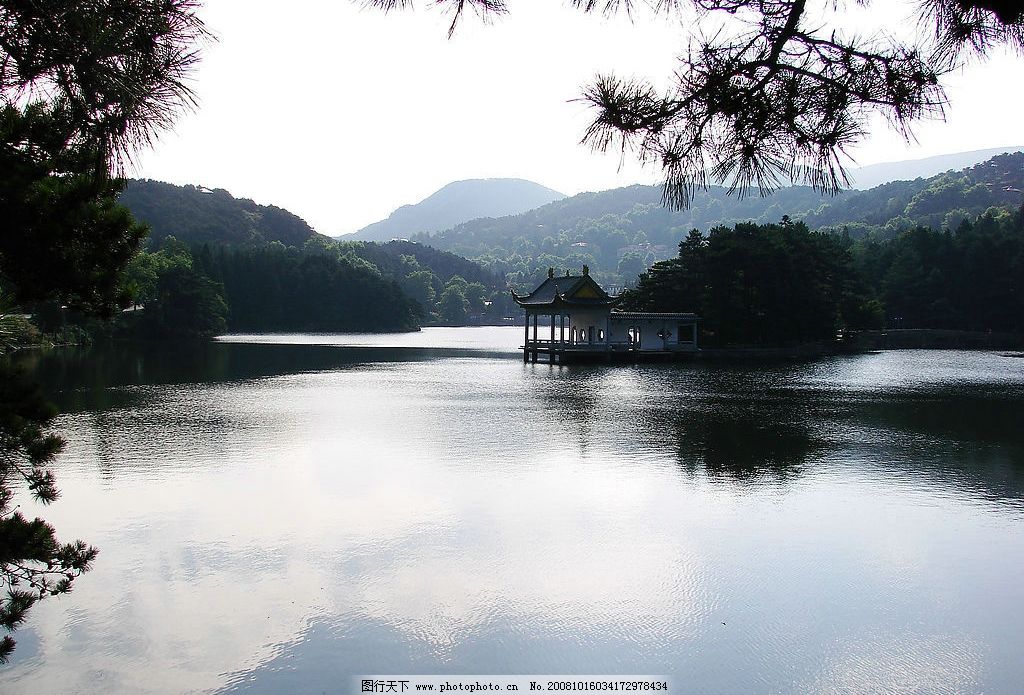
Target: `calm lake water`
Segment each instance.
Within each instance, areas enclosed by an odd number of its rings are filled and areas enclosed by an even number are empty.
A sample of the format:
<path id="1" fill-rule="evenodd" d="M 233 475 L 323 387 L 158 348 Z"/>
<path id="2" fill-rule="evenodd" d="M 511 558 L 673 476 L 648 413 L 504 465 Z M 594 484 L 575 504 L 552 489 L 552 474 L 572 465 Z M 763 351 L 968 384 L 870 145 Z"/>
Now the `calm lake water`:
<path id="1" fill-rule="evenodd" d="M 211 345 L 141 349 L 126 347 L 26 355 L 64 412 L 57 423 L 69 446 L 55 467 L 64 497 L 41 512 L 67 541 L 79 536 L 102 549 L 94 570 L 78 579 L 74 593 L 38 604 L 21 630 L 11 664 L 0 668 L 0 691 L 7 693 L 351 692 L 354 674 L 503 674 L 671 674 L 676 693 L 907 692 L 1021 693 L 1024 685 L 1024 359 L 998 353 L 909 351 L 770 365 L 525 366 L 516 352 L 521 328 L 468 328 L 400 335 L 229 336 Z"/>

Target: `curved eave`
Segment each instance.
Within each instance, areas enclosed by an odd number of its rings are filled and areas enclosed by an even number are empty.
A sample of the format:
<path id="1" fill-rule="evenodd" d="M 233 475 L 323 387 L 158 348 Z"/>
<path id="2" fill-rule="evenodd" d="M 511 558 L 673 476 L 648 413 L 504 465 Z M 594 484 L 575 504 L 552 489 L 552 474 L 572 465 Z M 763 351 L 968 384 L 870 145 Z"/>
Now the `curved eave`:
<path id="1" fill-rule="evenodd" d="M 617 304 L 619 300 L 618 297 L 601 300 L 575 300 L 559 297 L 547 302 L 530 302 L 528 297 L 521 298 L 513 295 L 513 298 L 519 306 L 529 310 L 535 310 L 584 309 L 588 308 L 595 309 L 607 308 L 609 310 Z"/>

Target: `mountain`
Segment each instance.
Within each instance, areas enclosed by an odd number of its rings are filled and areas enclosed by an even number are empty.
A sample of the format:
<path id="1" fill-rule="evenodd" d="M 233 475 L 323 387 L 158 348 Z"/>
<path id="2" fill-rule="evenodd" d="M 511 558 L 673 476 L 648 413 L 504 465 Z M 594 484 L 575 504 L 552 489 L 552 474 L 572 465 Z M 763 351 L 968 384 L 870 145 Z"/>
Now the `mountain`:
<path id="1" fill-rule="evenodd" d="M 960 170 L 985 161 L 998 154 L 1024 150 L 1024 146 L 994 148 L 934 156 L 926 158 L 893 162 L 886 162 L 857 168 L 850 171 L 850 176 L 853 188 L 861 190 L 869 189 L 885 183 L 931 177 L 952 170 Z"/>
<path id="2" fill-rule="evenodd" d="M 949 172 L 928 178 L 888 183 L 866 191 L 845 191 L 831 198 L 806 187 L 786 187 L 763 198 L 755 193 L 739 199 L 720 186 L 698 192 L 687 210 L 677 211 L 662 206 L 660 186 L 637 186 L 572 196 L 514 216 L 470 221 L 433 235 L 413 235 L 413 240 L 478 261 L 485 269 L 505 275 L 512 284 L 532 288 L 546 276 L 547 268 L 577 269 L 585 263 L 602 284 L 613 287 L 631 280 L 652 262 L 673 256 L 681 239 L 694 227 L 704 232 L 719 225 L 731 226 L 739 222 L 775 223 L 785 216 L 806 222 L 812 229 L 846 230 L 852 237 L 890 238 L 917 225 L 955 230 L 962 220 L 973 218 L 991 208 L 1016 209 L 1024 203 L 1024 152 L 1003 154 L 959 172 Z"/>
<path id="3" fill-rule="evenodd" d="M 480 265 L 455 254 L 439 250 L 432 247 L 403 240 L 396 240 L 388 242 L 365 242 L 348 245 L 342 239 L 342 248 L 350 248 L 354 254 L 377 267 L 387 277 L 399 281 L 410 271 L 409 267 L 413 259 L 420 269 L 430 270 L 442 283 L 446 283 L 454 276 L 458 276 L 469 282 L 478 282 L 491 289 L 504 288 L 504 279 L 483 269 Z"/>
<path id="4" fill-rule="evenodd" d="M 248 199 L 235 198 L 225 190 L 204 188 L 190 185 L 182 186 L 151 180 L 130 180 L 119 198 L 120 203 L 129 209 L 137 219 L 146 223 L 151 227 L 149 246 L 157 246 L 167 235 L 191 245 L 204 244 L 257 245 L 277 240 L 286 245 L 301 247 L 306 241 L 318 235 L 303 219 L 280 207 L 259 205 Z"/>
<path id="5" fill-rule="evenodd" d="M 418 203 L 400 207 L 386 219 L 371 224 L 352 234 L 342 236 L 342 240 L 386 241 L 398 238 L 407 238 L 414 234 L 436 232 L 476 218 L 501 217 L 521 213 L 565 197 L 565 195 L 528 180 L 503 178 L 499 179 L 474 179 L 450 183 Z"/>

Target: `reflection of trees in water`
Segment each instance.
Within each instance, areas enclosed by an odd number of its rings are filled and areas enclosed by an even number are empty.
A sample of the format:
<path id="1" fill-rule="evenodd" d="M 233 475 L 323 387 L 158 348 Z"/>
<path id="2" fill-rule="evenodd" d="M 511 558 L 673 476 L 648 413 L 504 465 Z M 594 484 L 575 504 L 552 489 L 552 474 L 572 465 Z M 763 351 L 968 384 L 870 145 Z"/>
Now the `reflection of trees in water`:
<path id="1" fill-rule="evenodd" d="M 749 483 L 790 480 L 803 474 L 809 461 L 859 463 L 885 474 L 934 483 L 937 489 L 968 498 L 1017 501 L 1024 498 L 1024 394 L 993 384 L 939 385 L 931 388 L 885 391 L 807 386 L 801 377 L 807 370 L 802 365 L 773 366 L 760 369 L 711 367 L 594 367 L 553 375 L 550 388 L 540 390 L 548 412 L 579 438 L 581 451 L 602 437 L 612 453 L 661 455 L 672 451 L 682 471 Z"/>
<path id="2" fill-rule="evenodd" d="M 781 480 L 797 475 L 808 457 L 823 447 L 825 442 L 816 437 L 803 400 L 789 392 L 766 397 L 765 382 L 778 383 L 786 378 L 777 369 L 747 370 L 637 366 L 629 367 L 584 366 L 553 370 L 548 382 L 534 389 L 546 412 L 578 440 L 581 454 L 597 441 L 605 445 L 612 455 L 658 454 L 667 451 L 674 452 L 681 468 L 692 473 L 699 469 L 712 476 L 746 480 L 769 476 Z"/>
<path id="3" fill-rule="evenodd" d="M 770 399 L 765 402 L 713 399 L 702 401 L 692 401 L 684 407 L 649 409 L 642 418 L 642 435 L 660 441 L 674 450 L 680 469 L 690 474 L 702 473 L 710 477 L 752 482 L 768 478 L 781 482 L 799 476 L 808 458 L 822 450 L 826 445 L 825 441 L 815 436 L 811 423 L 805 421 L 799 409 L 779 399 Z"/>
<path id="4" fill-rule="evenodd" d="M 821 444 L 812 437 L 809 428 L 801 423 L 771 421 L 767 422 L 745 415 L 701 413 L 701 417 L 680 419 L 674 422 L 680 468 L 695 474 L 700 468 L 711 477 L 726 477 L 738 480 L 750 480 L 768 476 L 781 480 L 797 477 L 808 457 L 821 448 Z"/>
<path id="5" fill-rule="evenodd" d="M 963 387 L 934 389 L 908 393 L 890 395 L 883 399 L 864 401 L 863 406 L 855 411 L 857 418 L 883 427 L 896 428 L 923 434 L 929 437 L 979 445 L 1000 445 L 1024 454 L 1024 401 L 1020 392 L 1013 392 L 1008 389 L 988 389 Z"/>
<path id="6" fill-rule="evenodd" d="M 965 384 L 941 386 L 929 389 L 857 400 L 849 404 L 843 414 L 843 418 L 862 427 L 866 425 L 880 434 L 877 438 L 861 444 L 885 449 L 881 453 L 890 465 L 929 478 L 990 500 L 1024 500 L 1024 394 L 1009 388 Z"/>
<path id="7" fill-rule="evenodd" d="M 166 384 L 219 383 L 307 372 L 352 368 L 370 362 L 423 360 L 438 356 L 437 351 L 402 348 L 368 348 L 315 345 L 261 344 L 240 344 L 183 341 L 162 343 L 110 343 L 87 348 L 62 348 L 18 356 L 20 364 L 37 378 L 63 413 L 132 408 L 145 402 L 138 393 L 117 387 Z"/>

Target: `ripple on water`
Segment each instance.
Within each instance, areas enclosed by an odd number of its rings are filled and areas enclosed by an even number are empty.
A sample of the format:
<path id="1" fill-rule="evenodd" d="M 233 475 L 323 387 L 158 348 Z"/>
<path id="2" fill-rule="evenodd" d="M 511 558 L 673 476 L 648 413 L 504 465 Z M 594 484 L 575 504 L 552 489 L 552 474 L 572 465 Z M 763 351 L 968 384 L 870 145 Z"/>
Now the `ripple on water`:
<path id="1" fill-rule="evenodd" d="M 1024 603 L 1017 575 L 1024 556 L 1021 503 L 1024 498 L 1024 396 L 1021 361 L 984 354 L 895 353 L 754 368 L 704 364 L 554 367 L 495 357 L 487 340 L 463 350 L 453 332 L 439 353 L 372 342 L 348 350 L 337 337 L 309 339 L 306 345 L 218 344 L 211 360 L 136 362 L 126 375 L 121 359 L 104 362 L 111 384 L 79 393 L 75 411 L 59 420 L 70 447 L 59 465 L 65 497 L 45 513 L 103 549 L 99 561 L 71 595 L 39 607 L 26 631 L 25 659 L 0 676 L 4 692 L 90 691 L 103 682 L 108 690 L 285 692 L 335 689 L 353 674 L 417 672 L 673 672 L 698 690 L 718 692 L 1004 691 L 1024 677 L 1014 647 L 1024 641 L 1024 629 L 1011 608 Z"/>

